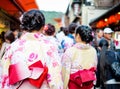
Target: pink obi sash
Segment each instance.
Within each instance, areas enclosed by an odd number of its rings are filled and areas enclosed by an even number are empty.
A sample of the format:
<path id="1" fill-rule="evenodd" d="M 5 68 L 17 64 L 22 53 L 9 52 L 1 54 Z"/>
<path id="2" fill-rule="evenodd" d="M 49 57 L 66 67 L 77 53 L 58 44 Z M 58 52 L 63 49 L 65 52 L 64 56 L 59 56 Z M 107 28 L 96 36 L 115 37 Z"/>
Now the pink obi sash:
<path id="1" fill-rule="evenodd" d="M 69 86 L 69 89 L 91 89 L 93 86 L 93 81 L 96 80 L 95 72 L 95 68 L 93 67 L 89 69 L 80 70 L 72 74 L 70 74 L 70 78 L 68 86 Z"/>
<path id="2" fill-rule="evenodd" d="M 45 79 L 46 79 L 48 71 L 48 68 L 47 67 L 42 65 L 41 61 L 38 61 L 32 64 L 33 65 L 27 66 L 28 65 L 24 62 L 20 62 L 15 64 L 10 65 L 9 70 L 9 84 L 13 85 L 14 84 L 23 80 L 28 79 L 31 84 L 39 88 L 42 84 Z"/>

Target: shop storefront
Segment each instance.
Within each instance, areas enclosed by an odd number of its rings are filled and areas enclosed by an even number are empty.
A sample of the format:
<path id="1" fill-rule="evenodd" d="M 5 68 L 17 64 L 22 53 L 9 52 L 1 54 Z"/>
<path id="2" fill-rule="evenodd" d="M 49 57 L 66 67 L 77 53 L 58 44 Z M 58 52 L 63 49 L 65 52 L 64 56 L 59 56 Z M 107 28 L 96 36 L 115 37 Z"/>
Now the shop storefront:
<path id="1" fill-rule="evenodd" d="M 1 47 L 3 40 L 4 34 L 2 33 L 4 33 L 8 30 L 15 28 L 19 28 L 19 26 L 20 22 L 16 19 L 12 17 L 4 11 L 5 10 L 0 9 L 0 47 Z"/>
<path id="2" fill-rule="evenodd" d="M 114 36 L 113 34 L 114 38 L 116 47 L 116 49 L 120 49 L 120 8 L 119 10 L 120 6 L 120 3 L 119 3 L 116 5 L 105 13 L 105 14 L 102 15 L 89 23 L 89 24 L 94 30 L 97 29 L 104 29 L 106 27 L 110 27 L 114 32 Z"/>
<path id="3" fill-rule="evenodd" d="M 6 30 L 15 29 L 20 29 L 20 23 L 19 19 L 22 13 L 29 10 L 33 8 L 36 9 L 38 9 L 38 7 L 36 3 L 35 4 L 35 0 L 3 0 L 0 4 L 0 37 L 1 37 L 1 33 L 4 32 L 8 31 Z M 2 43 L 0 40 L 0 46 Z M 1 40 L 1 38 L 0 39 Z"/>
<path id="4" fill-rule="evenodd" d="M 19 23 L 18 19 L 15 18 L 6 13 L 4 10 L 0 9 L 0 33 L 3 31 L 9 30 L 15 28 L 19 28 L 19 27 L 20 21 Z"/>
<path id="5" fill-rule="evenodd" d="M 0 11 L 0 33 L 9 29 L 10 29 L 10 20 L 7 18 L 2 14 L 1 13 Z"/>

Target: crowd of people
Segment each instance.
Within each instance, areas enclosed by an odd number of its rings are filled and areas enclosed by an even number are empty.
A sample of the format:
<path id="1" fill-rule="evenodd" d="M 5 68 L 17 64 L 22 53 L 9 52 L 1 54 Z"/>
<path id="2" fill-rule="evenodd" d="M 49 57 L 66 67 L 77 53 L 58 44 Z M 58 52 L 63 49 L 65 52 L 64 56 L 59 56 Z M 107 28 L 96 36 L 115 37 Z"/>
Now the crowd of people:
<path id="1" fill-rule="evenodd" d="M 72 23 L 67 27 L 61 27 L 59 32 L 56 32 L 55 26 L 51 23 L 47 24 L 45 24 L 45 19 L 44 14 L 39 10 L 33 9 L 23 13 L 23 14 L 20 19 L 21 24 L 20 25 L 20 31 L 16 30 L 8 30 L 4 35 L 4 42 L 0 51 L 0 66 L 1 70 L 0 77 L 0 89 L 119 89 L 120 85 L 119 80 L 116 80 L 114 73 L 112 71 L 111 65 L 115 60 L 115 62 L 119 62 L 119 60 L 116 60 L 116 55 L 114 41 L 112 37 L 113 32 L 111 28 L 106 28 L 103 30 L 98 28 L 93 36 L 93 29 L 88 26 L 84 25 L 80 25 L 76 23 Z"/>

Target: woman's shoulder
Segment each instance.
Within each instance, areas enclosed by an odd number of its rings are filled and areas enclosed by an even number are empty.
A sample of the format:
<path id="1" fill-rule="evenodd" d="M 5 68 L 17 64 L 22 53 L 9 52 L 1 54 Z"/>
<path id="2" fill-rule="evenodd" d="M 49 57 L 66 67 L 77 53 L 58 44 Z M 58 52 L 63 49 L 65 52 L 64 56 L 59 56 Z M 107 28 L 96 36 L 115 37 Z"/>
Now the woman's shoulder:
<path id="1" fill-rule="evenodd" d="M 74 44 L 76 45 L 74 45 L 68 49 L 70 50 L 68 51 L 72 50 L 72 51 L 76 50 L 83 51 L 88 51 L 95 52 L 96 54 L 96 49 L 92 46 L 88 44 L 88 45 Z"/>
<path id="2" fill-rule="evenodd" d="M 67 49 L 66 50 L 65 52 L 67 53 L 71 53 L 71 54 L 77 49 L 73 46 Z"/>
<path id="3" fill-rule="evenodd" d="M 90 44 L 90 49 L 96 52 L 96 49 L 92 46 Z"/>

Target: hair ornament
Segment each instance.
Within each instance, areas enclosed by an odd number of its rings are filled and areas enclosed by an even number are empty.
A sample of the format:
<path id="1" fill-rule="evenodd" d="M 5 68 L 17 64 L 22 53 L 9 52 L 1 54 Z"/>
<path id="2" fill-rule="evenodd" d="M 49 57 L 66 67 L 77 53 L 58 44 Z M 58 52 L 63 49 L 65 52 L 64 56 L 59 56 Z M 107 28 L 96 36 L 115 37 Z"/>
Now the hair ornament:
<path id="1" fill-rule="evenodd" d="M 45 25 L 44 28 L 45 31 L 49 30 L 48 29 L 48 25 Z"/>

